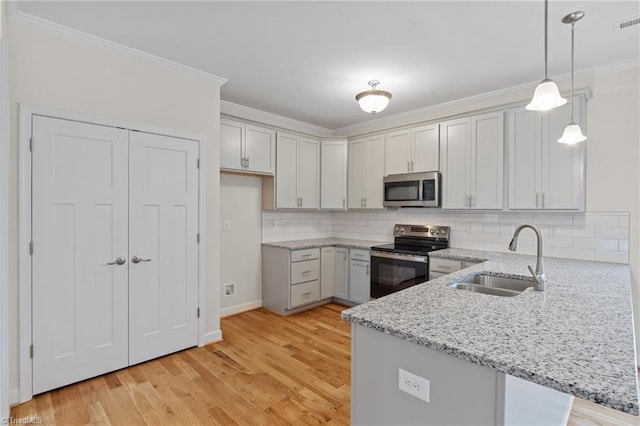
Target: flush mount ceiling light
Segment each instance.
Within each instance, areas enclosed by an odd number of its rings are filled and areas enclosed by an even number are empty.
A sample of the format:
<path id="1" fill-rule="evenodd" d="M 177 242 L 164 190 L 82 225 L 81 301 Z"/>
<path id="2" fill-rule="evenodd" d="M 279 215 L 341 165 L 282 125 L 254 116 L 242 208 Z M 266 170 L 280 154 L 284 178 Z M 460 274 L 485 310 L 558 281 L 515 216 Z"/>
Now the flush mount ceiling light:
<path id="1" fill-rule="evenodd" d="M 392 96 L 390 92 L 376 89 L 380 82 L 377 80 L 372 80 L 368 82 L 371 89 L 357 94 L 355 98 L 359 103 L 360 106 L 365 112 L 373 114 L 380 112 L 386 108 Z"/>
<path id="2" fill-rule="evenodd" d="M 567 100 L 561 97 L 557 86 L 553 81 L 548 78 L 548 0 L 545 0 L 545 12 L 544 49 L 544 79 L 539 83 L 534 92 L 532 100 L 526 107 L 527 110 L 542 111 L 547 111 L 565 104 Z"/>
<path id="3" fill-rule="evenodd" d="M 584 12 L 580 11 L 576 11 L 565 16 L 561 21 L 566 24 L 571 24 L 571 85 L 570 122 L 565 129 L 562 136 L 558 141 L 559 143 L 572 144 L 584 141 L 587 139 L 583 134 L 579 125 L 574 120 L 574 100 L 573 96 L 574 92 L 574 41 L 575 23 L 584 17 Z"/>

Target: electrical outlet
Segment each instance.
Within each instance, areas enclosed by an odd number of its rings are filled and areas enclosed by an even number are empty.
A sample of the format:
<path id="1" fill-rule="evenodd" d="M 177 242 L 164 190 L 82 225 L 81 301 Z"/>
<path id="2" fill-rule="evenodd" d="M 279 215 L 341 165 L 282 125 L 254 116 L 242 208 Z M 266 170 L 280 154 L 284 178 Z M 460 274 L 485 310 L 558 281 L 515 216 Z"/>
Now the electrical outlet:
<path id="1" fill-rule="evenodd" d="M 430 381 L 400 368 L 399 371 L 399 389 L 411 395 L 428 403 L 430 402 Z"/>
<path id="2" fill-rule="evenodd" d="M 224 284 L 224 296 L 227 297 L 231 296 L 235 296 L 236 292 L 236 283 L 234 282 L 230 282 L 232 283 L 228 283 Z"/>
<path id="3" fill-rule="evenodd" d="M 227 232 L 231 231 L 231 221 L 229 220 L 224 220 L 223 223 L 223 231 Z"/>

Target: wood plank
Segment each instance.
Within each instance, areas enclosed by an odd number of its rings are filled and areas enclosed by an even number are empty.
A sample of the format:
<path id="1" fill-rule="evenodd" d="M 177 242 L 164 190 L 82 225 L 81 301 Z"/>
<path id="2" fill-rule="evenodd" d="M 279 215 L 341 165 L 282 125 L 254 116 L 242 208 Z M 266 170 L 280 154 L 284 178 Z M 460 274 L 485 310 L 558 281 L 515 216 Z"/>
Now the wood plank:
<path id="1" fill-rule="evenodd" d="M 40 416 L 47 425 L 95 424 L 100 425 L 147 425 L 170 424 L 235 425 L 267 424 L 272 425 L 313 424 L 350 425 L 350 324 L 340 319 L 340 313 L 345 307 L 331 304 L 288 317 L 278 316 L 261 308 L 221 319 L 224 340 L 201 348 L 193 348 L 36 396 L 29 402 L 12 408 L 11 415 L 17 418 Z M 619 425 L 640 426 L 640 419 L 576 398 L 568 426 Z"/>

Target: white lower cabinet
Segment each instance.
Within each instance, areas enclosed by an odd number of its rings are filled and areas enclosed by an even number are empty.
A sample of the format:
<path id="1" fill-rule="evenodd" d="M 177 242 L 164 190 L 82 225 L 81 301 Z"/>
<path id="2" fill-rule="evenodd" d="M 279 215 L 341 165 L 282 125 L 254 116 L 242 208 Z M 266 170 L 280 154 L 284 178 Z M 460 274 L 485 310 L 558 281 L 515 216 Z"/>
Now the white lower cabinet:
<path id="1" fill-rule="evenodd" d="M 334 297 L 347 300 L 349 299 L 348 289 L 349 275 L 349 258 L 348 254 L 349 250 L 347 248 L 339 247 L 334 247 L 334 269 L 333 273 L 334 279 Z"/>
<path id="2" fill-rule="evenodd" d="M 450 258 L 429 258 L 429 280 L 431 280 L 460 270 L 481 263 L 481 261 L 462 260 Z"/>
<path id="3" fill-rule="evenodd" d="M 293 250 L 286 248 L 263 245 L 262 252 L 262 297 L 263 307 L 281 315 L 287 315 L 315 307 L 328 302 L 335 298 L 352 305 L 368 302 L 370 298 L 370 268 L 369 251 L 365 249 L 350 249 L 342 247 L 329 247 Z"/>
<path id="4" fill-rule="evenodd" d="M 321 299 L 330 298 L 334 296 L 335 280 L 334 281 L 335 258 L 335 247 L 325 247 L 321 249 L 321 263 L 320 286 L 320 295 Z"/>
<path id="5" fill-rule="evenodd" d="M 370 258 L 368 250 L 352 249 L 350 251 L 349 276 L 349 300 L 356 303 L 367 303 L 370 299 Z"/>
<path id="6" fill-rule="evenodd" d="M 287 315 L 311 307 L 320 300 L 320 248 L 293 250 L 284 248 L 268 246 L 263 246 L 262 253 L 262 291 L 263 307 L 282 315 Z"/>

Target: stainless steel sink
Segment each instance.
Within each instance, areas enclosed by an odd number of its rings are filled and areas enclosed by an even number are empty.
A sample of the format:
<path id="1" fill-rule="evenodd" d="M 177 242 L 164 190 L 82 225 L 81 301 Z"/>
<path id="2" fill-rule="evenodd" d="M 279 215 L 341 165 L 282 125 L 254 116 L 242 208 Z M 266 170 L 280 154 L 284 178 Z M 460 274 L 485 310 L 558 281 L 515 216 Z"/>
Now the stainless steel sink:
<path id="1" fill-rule="evenodd" d="M 448 287 L 456 289 L 469 291 L 497 296 L 510 297 L 516 296 L 528 288 L 534 286 L 533 280 L 514 278 L 510 278 L 492 275 L 485 273 L 480 273 L 465 277 L 452 283 L 448 283 Z"/>

